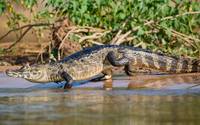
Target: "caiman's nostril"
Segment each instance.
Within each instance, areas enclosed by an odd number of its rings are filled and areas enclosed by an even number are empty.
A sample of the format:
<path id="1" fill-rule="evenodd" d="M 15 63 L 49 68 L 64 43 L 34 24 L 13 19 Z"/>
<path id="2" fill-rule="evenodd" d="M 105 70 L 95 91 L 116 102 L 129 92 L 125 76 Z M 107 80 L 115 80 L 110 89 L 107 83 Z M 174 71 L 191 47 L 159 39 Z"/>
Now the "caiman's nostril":
<path id="1" fill-rule="evenodd" d="M 5 71 L 6 75 L 7 75 L 11 77 L 12 77 L 12 74 L 10 70 L 7 70 Z"/>
<path id="2" fill-rule="evenodd" d="M 5 71 L 6 73 L 7 74 L 11 71 L 8 69 Z"/>

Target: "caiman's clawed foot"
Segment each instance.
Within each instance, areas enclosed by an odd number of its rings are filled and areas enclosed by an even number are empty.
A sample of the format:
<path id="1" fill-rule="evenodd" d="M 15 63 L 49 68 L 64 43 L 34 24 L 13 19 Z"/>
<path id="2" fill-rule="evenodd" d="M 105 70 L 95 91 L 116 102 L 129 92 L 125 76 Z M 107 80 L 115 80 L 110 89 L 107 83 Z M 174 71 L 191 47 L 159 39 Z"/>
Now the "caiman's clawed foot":
<path id="1" fill-rule="evenodd" d="M 67 84 L 64 85 L 64 89 L 71 89 L 72 88 L 72 84 L 65 83 Z"/>
<path id="2" fill-rule="evenodd" d="M 104 75 L 99 77 L 89 80 L 91 81 L 94 82 L 97 82 L 107 80 L 112 78 L 112 75 Z"/>

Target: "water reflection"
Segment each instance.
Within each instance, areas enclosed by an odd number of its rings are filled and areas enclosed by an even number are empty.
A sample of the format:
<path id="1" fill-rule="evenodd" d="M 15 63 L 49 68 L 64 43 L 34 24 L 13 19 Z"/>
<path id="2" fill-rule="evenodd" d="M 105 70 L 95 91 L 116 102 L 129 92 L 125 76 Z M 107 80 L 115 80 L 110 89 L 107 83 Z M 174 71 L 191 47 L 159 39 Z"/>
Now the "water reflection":
<path id="1" fill-rule="evenodd" d="M 200 100 L 198 95 L 194 95 L 174 96 L 173 95 L 163 96 L 156 95 L 152 96 L 145 95 L 131 94 L 132 90 L 114 90 L 110 91 L 98 90 L 87 90 L 75 89 L 71 91 L 65 91 L 61 89 L 57 89 L 53 90 L 48 90 L 32 91 L 19 96 L 8 96 L 0 97 L 0 123 L 5 125 L 6 124 L 18 124 L 22 125 L 33 124 L 40 124 L 44 125 L 49 124 L 57 124 L 61 125 L 68 124 L 72 125 L 75 124 L 87 125 L 91 124 L 100 125 L 128 125 L 139 124 L 143 125 L 150 124 L 161 124 L 166 123 L 170 125 L 175 123 L 183 125 L 194 124 L 198 124 L 200 121 L 200 114 L 199 110 Z M 126 95 L 122 94 L 126 92 Z M 38 93 L 35 95 L 33 94 Z"/>
<path id="2" fill-rule="evenodd" d="M 136 75 L 132 77 L 128 77 L 120 76 L 114 77 L 114 80 L 108 80 L 103 83 L 102 82 L 92 83 L 90 82 L 79 87 L 75 87 L 69 91 L 57 88 L 52 83 L 52 87 L 46 86 L 48 88 L 38 87 L 20 88 L 18 87 L 30 84 L 25 81 L 21 84 L 22 81 L 12 80 L 6 77 L 0 78 L 1 86 L 4 84 L 8 86 L 12 86 L 12 88 L 0 88 L 0 124 L 5 125 L 15 124 L 18 125 L 52 125 L 56 124 L 61 125 L 72 124 L 91 125 L 131 125 L 162 124 L 164 123 L 169 125 L 174 124 L 186 125 L 191 124 L 199 124 L 200 120 L 200 114 L 199 110 L 200 100 L 199 96 L 200 94 L 200 88 L 198 85 L 200 82 L 199 74 L 179 74 L 177 75 Z M 111 91 L 105 91 L 111 89 Z"/>
<path id="3" fill-rule="evenodd" d="M 149 88 L 164 89 L 169 88 L 174 89 L 191 88 L 200 87 L 200 74 L 198 73 L 192 73 L 188 74 L 182 74 L 164 75 L 136 75 L 131 77 L 131 81 L 129 83 L 128 88 Z"/>

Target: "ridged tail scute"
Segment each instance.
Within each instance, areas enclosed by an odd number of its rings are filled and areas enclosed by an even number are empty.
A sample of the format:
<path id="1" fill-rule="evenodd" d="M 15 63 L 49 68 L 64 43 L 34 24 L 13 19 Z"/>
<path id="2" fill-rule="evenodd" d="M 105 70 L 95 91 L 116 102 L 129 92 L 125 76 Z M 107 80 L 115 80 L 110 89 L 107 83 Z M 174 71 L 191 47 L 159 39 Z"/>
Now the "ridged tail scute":
<path id="1" fill-rule="evenodd" d="M 200 72 L 200 60 L 193 59 L 189 58 L 184 58 L 176 59 L 178 58 L 173 58 L 170 65 L 170 63 L 169 62 L 167 67 L 170 67 L 168 71 L 167 69 L 167 72 L 174 73 L 189 73 L 196 72 Z"/>
<path id="2" fill-rule="evenodd" d="M 149 52 L 137 51 L 134 53 L 132 53 L 132 57 L 130 53 L 126 56 L 131 58 L 131 63 L 130 61 L 129 67 L 138 67 L 146 68 L 163 72 L 174 73 L 185 73 L 200 72 L 200 60 L 188 58 L 180 58 L 169 56 L 164 55 L 164 54 L 151 53 Z M 131 68 L 129 69 L 131 72 Z"/>
<path id="3" fill-rule="evenodd" d="M 157 70 L 165 71 L 171 73 L 185 73 L 200 72 L 200 60 L 193 59 L 187 58 L 180 58 L 164 56 L 154 56 L 153 59 L 154 60 L 152 64 L 153 64 L 154 68 L 159 69 Z"/>
<path id="4" fill-rule="evenodd" d="M 152 69 L 153 67 L 159 70 L 164 71 L 171 73 L 185 73 L 200 72 L 200 60 L 193 59 L 189 58 L 181 58 L 165 56 L 155 55 L 153 57 L 153 63 L 152 61 L 153 66 Z"/>
<path id="5" fill-rule="evenodd" d="M 188 70 L 191 72 L 200 72 L 200 60 L 195 60 L 197 59 L 193 60 L 190 60 L 189 62 L 189 66 Z"/>

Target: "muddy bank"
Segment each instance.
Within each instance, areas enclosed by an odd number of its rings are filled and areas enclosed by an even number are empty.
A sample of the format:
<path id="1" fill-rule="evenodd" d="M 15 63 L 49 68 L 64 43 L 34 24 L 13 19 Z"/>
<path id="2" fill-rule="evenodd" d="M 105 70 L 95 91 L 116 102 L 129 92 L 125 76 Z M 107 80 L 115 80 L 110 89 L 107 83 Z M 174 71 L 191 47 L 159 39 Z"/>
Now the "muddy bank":
<path id="1" fill-rule="evenodd" d="M 32 64 L 36 62 L 37 58 L 37 56 L 35 55 L 25 55 L 21 56 L 21 55 L 16 56 L 18 55 L 12 56 L 13 55 L 8 56 L 4 55 L 5 56 L 0 56 L 0 72 L 3 72 L 7 70 L 8 69 L 16 69 L 27 63 Z"/>
<path id="2" fill-rule="evenodd" d="M 0 73 L 3 73 L 7 70 L 11 70 L 20 68 L 22 66 L 0 66 Z"/>

